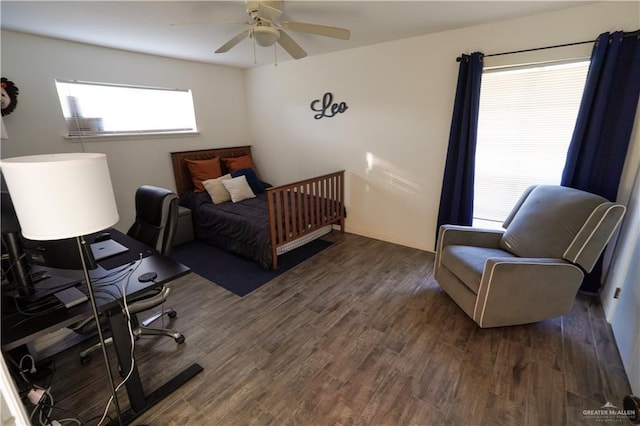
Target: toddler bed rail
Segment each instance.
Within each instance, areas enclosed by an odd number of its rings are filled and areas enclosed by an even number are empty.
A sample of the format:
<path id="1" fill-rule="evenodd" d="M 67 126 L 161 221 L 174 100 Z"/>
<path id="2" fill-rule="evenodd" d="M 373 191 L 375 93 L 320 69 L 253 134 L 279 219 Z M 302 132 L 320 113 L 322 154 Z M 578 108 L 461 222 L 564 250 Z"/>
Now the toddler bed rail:
<path id="1" fill-rule="evenodd" d="M 273 268 L 277 268 L 277 256 L 279 249 L 295 242 L 313 235 L 325 227 L 329 227 L 335 224 L 340 225 L 340 230 L 344 233 L 344 170 L 321 176 L 267 189 L 271 246 L 272 250 Z"/>

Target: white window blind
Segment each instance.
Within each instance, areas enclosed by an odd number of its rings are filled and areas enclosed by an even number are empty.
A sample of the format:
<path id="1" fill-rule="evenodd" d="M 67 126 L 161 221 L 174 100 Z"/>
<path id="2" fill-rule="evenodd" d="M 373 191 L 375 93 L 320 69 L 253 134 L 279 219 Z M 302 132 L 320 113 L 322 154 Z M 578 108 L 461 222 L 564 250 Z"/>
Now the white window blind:
<path id="1" fill-rule="evenodd" d="M 130 86 L 88 82 L 56 80 L 56 85 L 63 113 L 70 136 L 82 136 L 124 134 L 144 134 L 190 132 L 197 131 L 191 90 Z"/>
<path id="2" fill-rule="evenodd" d="M 485 70 L 482 77 L 476 158 L 474 209 L 474 226 L 499 227 L 526 188 L 534 184 L 559 184 L 584 87 L 589 61 L 533 66 L 496 70 Z"/>

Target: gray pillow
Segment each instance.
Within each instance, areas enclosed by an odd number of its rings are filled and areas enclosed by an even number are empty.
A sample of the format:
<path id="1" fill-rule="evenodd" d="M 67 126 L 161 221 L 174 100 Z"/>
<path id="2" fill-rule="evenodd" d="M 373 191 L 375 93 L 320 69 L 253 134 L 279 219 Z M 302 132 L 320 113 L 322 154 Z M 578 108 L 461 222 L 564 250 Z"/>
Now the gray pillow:
<path id="1" fill-rule="evenodd" d="M 500 248 L 520 257 L 537 257 L 564 258 L 567 249 L 578 233 L 587 219 L 600 204 L 608 202 L 605 198 L 576 189 L 554 185 L 538 185 L 527 195 L 516 212 L 512 212 L 508 226 L 500 242 Z"/>

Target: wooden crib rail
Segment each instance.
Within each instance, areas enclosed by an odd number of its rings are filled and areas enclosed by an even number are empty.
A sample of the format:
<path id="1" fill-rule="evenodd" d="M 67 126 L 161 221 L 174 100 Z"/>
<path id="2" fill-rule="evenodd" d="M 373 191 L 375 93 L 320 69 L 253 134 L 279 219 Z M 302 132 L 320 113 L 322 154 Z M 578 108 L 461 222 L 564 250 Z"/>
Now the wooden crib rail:
<path id="1" fill-rule="evenodd" d="M 344 171 L 345 170 L 280 186 L 267 189 L 267 193 L 272 252 L 272 268 L 277 269 L 277 248 L 306 236 L 312 232 L 329 225 L 339 224 L 341 232 L 344 232 Z"/>

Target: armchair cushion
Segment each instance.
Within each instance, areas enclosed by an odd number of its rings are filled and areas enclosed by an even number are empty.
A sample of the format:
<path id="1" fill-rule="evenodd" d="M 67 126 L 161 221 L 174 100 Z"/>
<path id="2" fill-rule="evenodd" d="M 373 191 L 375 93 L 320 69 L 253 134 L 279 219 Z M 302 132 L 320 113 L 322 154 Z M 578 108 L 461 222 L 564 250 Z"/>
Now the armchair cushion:
<path id="1" fill-rule="evenodd" d="M 447 245 L 463 245 L 485 247 L 499 248 L 499 244 L 504 231 L 502 230 L 474 228 L 466 226 L 454 225 L 447 224 L 441 226 L 439 232 L 438 241 L 439 249 Z"/>
<path id="2" fill-rule="evenodd" d="M 565 252 L 596 207 L 608 201 L 604 198 L 591 194 L 586 195 L 583 191 L 552 185 L 540 185 L 525 193 L 519 203 L 505 223 L 506 230 L 500 242 L 500 248 L 520 257 L 565 258 Z"/>
<path id="3" fill-rule="evenodd" d="M 486 262 L 490 258 L 503 258 L 507 257 L 512 258 L 515 256 L 501 249 L 456 245 L 447 245 L 442 252 L 442 265 L 447 268 L 463 283 L 472 291 L 477 295 L 479 288 Z"/>

